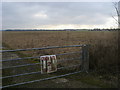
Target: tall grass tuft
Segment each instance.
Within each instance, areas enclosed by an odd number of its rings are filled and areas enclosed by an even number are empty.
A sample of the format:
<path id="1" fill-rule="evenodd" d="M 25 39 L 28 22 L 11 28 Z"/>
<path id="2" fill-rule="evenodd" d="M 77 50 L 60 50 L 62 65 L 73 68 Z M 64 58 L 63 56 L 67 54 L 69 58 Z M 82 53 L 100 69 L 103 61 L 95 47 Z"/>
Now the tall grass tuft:
<path id="1" fill-rule="evenodd" d="M 111 36 L 108 37 L 107 35 L 105 40 L 105 38 L 103 39 L 98 39 L 96 42 L 92 43 L 91 44 L 90 51 L 89 55 L 90 53 L 90 69 L 94 70 L 101 74 L 112 73 L 117 73 L 118 71 L 118 62 L 119 64 L 118 59 L 118 40 L 117 36 L 118 38 L 117 34 L 118 36 L 117 32 L 113 32 L 111 35 Z M 105 36 L 100 36 L 103 37 Z"/>

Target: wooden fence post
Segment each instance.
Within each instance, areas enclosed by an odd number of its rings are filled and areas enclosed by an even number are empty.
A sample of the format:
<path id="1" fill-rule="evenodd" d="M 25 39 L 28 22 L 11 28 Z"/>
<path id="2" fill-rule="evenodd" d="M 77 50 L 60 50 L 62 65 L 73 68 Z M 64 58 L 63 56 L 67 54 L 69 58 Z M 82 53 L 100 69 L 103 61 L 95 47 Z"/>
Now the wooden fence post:
<path id="1" fill-rule="evenodd" d="M 88 72 L 89 68 L 89 45 L 84 45 L 82 48 L 82 71 Z"/>

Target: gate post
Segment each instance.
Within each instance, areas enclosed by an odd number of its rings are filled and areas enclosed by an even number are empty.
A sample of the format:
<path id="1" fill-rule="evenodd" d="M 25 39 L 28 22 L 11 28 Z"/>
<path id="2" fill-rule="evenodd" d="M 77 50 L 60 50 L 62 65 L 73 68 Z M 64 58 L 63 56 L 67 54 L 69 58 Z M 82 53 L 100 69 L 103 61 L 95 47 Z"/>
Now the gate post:
<path id="1" fill-rule="evenodd" d="M 88 72 L 89 68 L 89 45 L 83 45 L 82 48 L 82 71 Z"/>

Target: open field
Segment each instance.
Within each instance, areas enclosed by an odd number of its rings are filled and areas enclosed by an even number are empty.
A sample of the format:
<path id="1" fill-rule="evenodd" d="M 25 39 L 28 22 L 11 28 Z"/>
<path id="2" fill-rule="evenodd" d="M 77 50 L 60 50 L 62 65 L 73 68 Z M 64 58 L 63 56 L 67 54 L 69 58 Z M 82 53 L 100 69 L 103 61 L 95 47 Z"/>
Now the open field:
<path id="1" fill-rule="evenodd" d="M 101 79 L 109 80 L 113 80 L 117 85 L 117 81 L 116 83 L 118 67 L 119 64 L 117 55 L 118 51 L 118 34 L 117 32 L 101 31 L 91 31 L 93 32 L 87 31 L 6 31 L 2 32 L 2 40 L 3 46 L 8 48 L 9 49 L 20 49 L 33 48 L 37 48 L 51 46 L 58 46 L 73 45 L 86 44 L 90 44 L 89 55 L 90 53 L 90 70 L 92 71 L 96 71 L 99 75 Z M 49 54 L 54 54 L 63 53 L 71 51 L 76 51 L 79 49 L 75 48 L 68 48 L 64 49 L 46 50 L 41 51 L 37 50 L 32 52 L 28 51 L 19 53 L 17 53 L 20 57 L 31 56 L 35 56 L 44 54 L 48 55 Z M 90 82 L 85 80 L 82 81 L 84 82 L 88 82 L 88 83 L 92 82 L 94 83 L 90 78 L 89 76 L 85 78 L 91 80 Z M 115 81 L 114 81 L 112 77 L 116 78 L 115 79 Z M 101 76 L 102 75 L 104 76 Z"/>
<path id="2" fill-rule="evenodd" d="M 94 45 L 99 42 L 100 43 L 106 45 L 107 47 L 110 42 L 112 46 L 113 45 L 117 43 L 116 41 L 117 39 L 117 32 L 111 32 L 105 31 L 107 32 L 103 31 L 103 32 L 101 31 L 99 32 L 95 31 L 90 32 L 88 31 L 10 31 L 12 32 L 8 31 L 4 31 L 6 32 L 2 32 L 3 38 L 3 43 L 5 43 L 11 47 L 11 48 L 16 49 L 21 48 L 19 49 L 24 48 L 33 48 L 49 46 L 56 46 L 71 45 L 88 44 L 94 44 Z"/>
<path id="3" fill-rule="evenodd" d="M 2 33 L 3 37 L 2 38 L 3 46 L 5 46 L 5 45 L 11 49 L 21 49 L 32 48 L 36 48 L 50 46 L 56 46 L 73 45 L 85 44 L 89 44 L 91 45 L 90 50 L 90 58 L 92 63 L 96 63 L 93 67 L 100 64 L 100 67 L 102 65 L 107 67 L 109 61 L 109 63 L 110 67 L 114 65 L 111 64 L 117 64 L 117 53 L 118 37 L 117 32 L 109 32 L 105 31 L 101 32 L 97 31 L 99 32 L 79 31 L 15 31 L 17 32 L 13 31 L 9 32 L 10 31 L 6 31 Z M 27 52 L 25 53 L 29 56 L 39 55 L 39 53 L 50 54 L 57 53 L 57 50 L 54 50 L 50 51 L 41 51 L 43 52 L 37 51 L 33 53 Z M 66 52 L 72 50 L 70 49 L 67 49 L 63 50 L 58 52 Z M 97 64 L 98 62 L 99 64 Z M 99 63 L 103 63 L 101 64 Z"/>
<path id="4" fill-rule="evenodd" d="M 3 46 L 6 46 L 10 48 L 11 49 L 20 49 L 33 48 L 37 48 L 49 46 L 56 46 L 73 45 L 85 44 L 89 44 L 91 45 L 90 48 L 89 53 L 90 51 L 90 68 L 96 69 L 98 68 L 104 71 L 103 68 L 107 70 L 112 72 L 112 69 L 114 72 L 117 68 L 115 67 L 117 66 L 119 62 L 117 61 L 118 41 L 118 32 L 114 32 L 102 31 L 104 32 L 95 31 L 89 32 L 91 31 L 10 31 L 6 31 L 2 33 L 2 40 Z M 58 51 L 62 53 L 64 52 L 68 52 L 74 50 L 71 48 L 67 49 L 61 50 L 58 49 L 58 50 L 36 51 L 34 53 L 32 52 L 22 52 L 26 55 L 29 56 L 33 56 L 40 55 L 40 53 L 47 54 L 54 54 L 58 53 Z M 22 56 L 24 56 L 23 54 Z"/>

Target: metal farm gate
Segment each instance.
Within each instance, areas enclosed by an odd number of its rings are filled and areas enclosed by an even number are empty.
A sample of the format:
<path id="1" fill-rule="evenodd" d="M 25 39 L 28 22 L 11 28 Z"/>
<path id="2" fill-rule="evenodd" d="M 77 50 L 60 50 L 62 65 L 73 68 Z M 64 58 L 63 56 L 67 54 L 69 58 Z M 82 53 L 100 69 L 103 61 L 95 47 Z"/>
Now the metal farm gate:
<path id="1" fill-rule="evenodd" d="M 35 82 L 39 82 L 41 81 L 53 79 L 66 76 L 76 74 L 82 72 L 87 72 L 89 69 L 89 45 L 81 44 L 83 45 L 78 45 L 62 46 L 56 46 L 48 47 L 38 48 L 24 49 L 8 50 L 2 50 L 0 51 L 2 54 L 7 53 L 17 52 L 21 51 L 21 52 L 25 51 L 40 50 L 57 49 L 60 48 L 58 49 L 69 48 L 77 48 L 77 51 L 75 52 L 70 52 L 57 54 L 53 54 L 56 56 L 57 62 L 57 71 L 54 72 L 56 73 L 61 71 L 58 71 L 64 69 L 68 68 L 67 70 L 69 71 L 69 67 L 70 68 L 77 67 L 78 69 L 76 72 L 75 70 L 73 71 L 68 73 L 68 72 L 64 74 L 65 73 L 60 73 L 63 75 L 58 75 L 58 74 L 56 75 L 53 73 L 52 72 L 53 76 L 39 79 L 36 80 L 36 79 L 17 83 L 17 82 L 12 84 L 4 85 L 0 88 L 4 88 L 11 87 L 21 85 Z M 27 72 L 11 75 L 12 74 L 8 75 L 4 75 L 1 77 L 0 78 L 3 82 L 6 79 L 14 78 L 14 77 L 18 78 L 20 76 L 25 76 L 30 75 L 37 74 L 41 75 L 42 74 L 40 69 L 38 70 L 40 71 L 35 72 L 37 71 L 26 73 Z M 39 62 L 37 63 L 33 63 L 18 65 L 17 64 L 13 66 L 8 67 L 4 66 L 4 63 L 2 68 L 0 68 L 3 72 L 4 70 L 3 75 L 6 70 L 7 73 L 8 69 L 13 70 L 11 69 L 17 68 L 29 66 L 32 67 L 34 65 L 39 65 L 38 67 L 42 68 L 41 67 L 42 64 Z M 20 61 L 29 59 L 33 60 L 31 59 L 39 59 L 39 61 L 41 56 L 36 56 L 34 57 L 29 57 L 17 58 L 17 57 L 13 59 L 9 58 L 8 59 L 0 60 L 2 63 L 7 62 L 13 62 L 17 61 L 21 60 Z M 75 60 L 81 62 L 74 65 L 64 66 L 59 66 L 59 62 L 69 61 L 73 61 Z M 71 55 L 69 56 L 70 58 L 67 57 L 66 59 L 59 59 L 58 56 L 63 56 L 66 55 Z M 80 54 L 77 57 L 73 58 L 71 58 L 72 54 Z M 47 73 L 45 74 L 43 75 L 45 75 L 49 74 Z M 14 71 L 14 72 L 18 72 L 16 71 L 18 70 Z M 71 62 L 73 63 L 75 62 Z M 24 79 L 23 77 L 22 79 Z"/>

